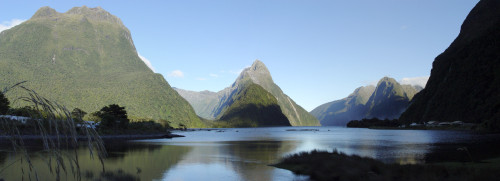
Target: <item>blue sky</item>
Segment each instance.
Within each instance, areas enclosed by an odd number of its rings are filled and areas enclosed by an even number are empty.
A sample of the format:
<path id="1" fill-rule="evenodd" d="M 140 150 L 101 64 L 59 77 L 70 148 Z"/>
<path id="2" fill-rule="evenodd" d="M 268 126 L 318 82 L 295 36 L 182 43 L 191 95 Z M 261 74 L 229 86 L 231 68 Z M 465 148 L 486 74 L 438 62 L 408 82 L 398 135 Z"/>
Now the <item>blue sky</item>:
<path id="1" fill-rule="evenodd" d="M 8 1 L 0 0 L 0 31 L 29 18 L 42 6 L 49 6 L 60 12 L 65 12 L 75 6 L 101 7 L 120 18 L 130 30 L 136 47 L 139 53 L 150 62 L 155 72 L 162 74 L 173 87 L 198 91 L 205 90 L 218 91 L 232 84 L 240 71 L 251 64 L 256 59 L 263 61 L 270 71 L 276 84 L 302 107 L 309 111 L 321 104 L 345 97 L 357 87 L 375 83 L 384 76 L 389 76 L 399 80 L 406 78 L 423 77 L 429 76 L 434 58 L 445 50 L 458 34 L 462 21 L 479 0 L 343 0 L 254 0 L 250 1 L 230 0 L 223 1 L 215 0 L 190 1 L 186 0 L 139 1 L 57 0 Z"/>

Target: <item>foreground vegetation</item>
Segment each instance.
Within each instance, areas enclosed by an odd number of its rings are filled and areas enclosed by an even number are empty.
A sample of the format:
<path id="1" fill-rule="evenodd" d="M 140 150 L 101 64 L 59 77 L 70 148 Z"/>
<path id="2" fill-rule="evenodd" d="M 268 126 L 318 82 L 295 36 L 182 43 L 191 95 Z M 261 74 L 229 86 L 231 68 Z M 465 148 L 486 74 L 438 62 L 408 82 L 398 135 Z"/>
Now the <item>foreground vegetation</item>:
<path id="1" fill-rule="evenodd" d="M 128 117 L 125 108 L 120 106 L 116 104 L 112 104 L 102 108 L 100 111 L 93 113 L 91 117 L 94 122 L 100 123 L 97 130 L 102 134 L 140 134 L 168 133 L 168 130 L 172 128 L 167 121 L 162 121 L 163 125 L 152 120 L 144 119 L 135 119 L 131 121 Z"/>
<path id="2" fill-rule="evenodd" d="M 102 134 L 142 134 L 163 133 L 168 132 L 168 130 L 172 128 L 167 120 L 157 120 L 138 118 L 129 119 L 128 114 L 124 107 L 122 107 L 116 104 L 111 104 L 87 116 L 88 121 L 83 121 L 87 114 L 88 113 L 78 108 L 75 108 L 70 112 L 60 115 L 53 115 L 56 119 L 71 119 L 75 125 L 75 129 L 80 130 L 84 128 L 97 128 L 98 132 Z M 0 114 L 5 122 L 10 124 L 11 126 L 15 126 L 16 130 L 19 134 L 37 134 L 39 127 L 37 121 L 43 120 L 52 116 L 52 111 L 62 111 L 60 110 L 52 110 L 57 108 L 51 104 L 55 104 L 42 97 L 32 90 L 30 90 L 22 86 L 23 82 L 22 82 L 10 88 L 5 88 L 4 91 L 0 91 Z M 31 99 L 27 97 L 22 97 L 18 100 L 22 100 L 25 102 L 31 102 L 37 99 L 45 101 L 49 109 L 40 109 L 40 103 L 36 102 L 32 105 L 16 108 L 10 108 L 10 102 L 6 97 L 4 93 L 12 88 L 16 88 L 18 86 L 24 90 L 29 91 Z M 47 125 L 42 125 L 43 128 L 48 129 Z M 61 108 L 67 111 L 65 107 L 61 106 Z M 185 126 L 181 123 L 180 127 Z"/>
<path id="3" fill-rule="evenodd" d="M 172 129 L 168 121 L 162 120 L 157 121 L 146 119 L 134 118 L 130 119 L 125 108 L 115 104 L 108 105 L 95 112 L 88 115 L 85 111 L 76 108 L 71 111 L 67 110 L 66 107 L 43 97 L 36 92 L 23 86 L 24 81 L 13 86 L 5 88 L 0 94 L 0 141 L 7 141 L 11 143 L 12 148 L 2 148 L 0 151 L 7 152 L 11 152 L 21 155 L 20 159 L 7 164 L 5 167 L 0 167 L 0 181 L 2 181 L 2 175 L 7 173 L 1 173 L 9 167 L 21 163 L 22 174 L 18 178 L 22 180 L 39 180 L 39 174 L 31 161 L 31 154 L 28 150 L 29 145 L 43 145 L 43 152 L 47 154 L 47 166 L 57 181 L 64 176 L 72 175 L 75 180 L 82 180 L 82 175 L 79 165 L 79 161 L 76 150 L 83 145 L 87 146 L 92 159 L 96 156 L 103 164 L 103 160 L 107 155 L 101 135 L 106 135 L 102 138 L 134 139 L 143 135 L 161 134 L 164 136 L 172 136 L 168 130 Z M 27 94 L 11 101 L 5 97 L 5 93 L 9 93 L 13 89 L 20 89 Z M 10 108 L 10 102 L 22 101 L 29 106 L 15 108 Z M 110 179 L 121 180 L 119 175 L 108 175 L 113 173 L 104 171 L 104 164 L 103 166 L 103 174 L 110 176 Z M 83 121 L 85 115 L 92 121 Z M 33 139 L 27 144 L 26 138 Z M 186 125 L 178 125 L 181 127 Z"/>
<path id="4" fill-rule="evenodd" d="M 12 101 L 22 101 L 31 106 L 29 114 L 30 119 L 25 122 L 5 117 L 0 117 L 0 136 L 6 137 L 10 141 L 12 148 L 10 151 L 21 156 L 19 160 L 15 160 L 6 166 L 8 167 L 14 163 L 19 162 L 24 166 L 21 167 L 23 175 L 19 175 L 20 180 L 39 180 L 38 174 L 31 161 L 31 157 L 27 150 L 22 134 L 22 130 L 29 127 L 33 132 L 41 138 L 40 141 L 43 146 L 43 149 L 46 154 L 47 167 L 50 168 L 51 174 L 55 175 L 56 180 L 60 180 L 62 175 L 73 175 L 75 180 L 81 180 L 82 174 L 79 165 L 79 161 L 76 149 L 81 145 L 78 141 L 79 136 L 87 138 L 85 144 L 89 151 L 91 158 L 97 157 L 102 163 L 102 159 L 106 157 L 106 153 L 103 142 L 95 130 L 87 127 L 82 127 L 78 130 L 76 122 L 82 122 L 82 120 L 76 120 L 66 108 L 41 96 L 34 91 L 23 86 L 22 82 L 6 88 L 0 92 L 0 99 L 4 94 L 12 89 L 20 89 L 26 94 Z M 9 105 L 10 101 L 2 98 L 0 101 L 3 106 L 1 112 L 9 114 Z M 0 168 L 0 178 L 2 173 L 6 168 Z M 75 150 L 73 151 L 62 153 L 66 149 Z"/>
<path id="5" fill-rule="evenodd" d="M 500 177 L 500 159 L 487 160 L 490 162 L 460 163 L 428 164 L 407 165 L 393 164 L 386 164 L 371 158 L 362 157 L 354 155 L 350 156 L 336 151 L 331 152 L 315 150 L 311 152 L 304 152 L 288 156 L 279 163 L 273 166 L 289 170 L 297 174 L 309 175 L 314 180 L 372 180 L 439 180 L 495 180 Z"/>

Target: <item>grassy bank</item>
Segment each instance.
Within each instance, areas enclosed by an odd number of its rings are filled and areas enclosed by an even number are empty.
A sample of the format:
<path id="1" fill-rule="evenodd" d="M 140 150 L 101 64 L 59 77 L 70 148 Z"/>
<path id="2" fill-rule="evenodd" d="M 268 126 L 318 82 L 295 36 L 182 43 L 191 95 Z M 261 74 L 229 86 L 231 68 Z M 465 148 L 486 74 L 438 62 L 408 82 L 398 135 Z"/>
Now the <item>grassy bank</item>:
<path id="1" fill-rule="evenodd" d="M 408 165 L 390 164 L 386 164 L 371 158 L 361 157 L 354 155 L 350 156 L 336 151 L 332 152 L 320 151 L 313 151 L 311 152 L 304 152 L 288 156 L 279 163 L 273 166 L 289 170 L 297 174 L 309 175 L 314 180 L 407 180 L 497 180 L 500 176 L 500 158 L 471 163 L 457 163 L 453 162 L 429 164 Z"/>

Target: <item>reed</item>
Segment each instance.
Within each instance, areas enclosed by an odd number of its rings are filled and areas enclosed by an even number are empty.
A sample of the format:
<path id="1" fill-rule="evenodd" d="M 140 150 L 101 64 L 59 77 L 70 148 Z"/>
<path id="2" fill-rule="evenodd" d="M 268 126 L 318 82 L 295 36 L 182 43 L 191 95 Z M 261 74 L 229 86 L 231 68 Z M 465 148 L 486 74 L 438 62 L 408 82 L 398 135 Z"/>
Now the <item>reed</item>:
<path id="1" fill-rule="evenodd" d="M 75 122 L 86 124 L 81 118 L 74 118 L 69 110 L 65 106 L 49 100 L 38 94 L 36 91 L 23 86 L 24 81 L 3 89 L 4 95 L 13 89 L 22 89 L 25 94 L 12 101 L 23 101 L 28 103 L 35 111 L 29 115 L 31 119 L 27 124 L 35 130 L 36 136 L 40 138 L 47 160 L 46 162 L 51 174 L 55 174 L 56 180 L 61 180 L 61 174 L 72 174 L 75 180 L 81 180 L 82 176 L 80 169 L 78 158 L 77 149 L 79 145 L 79 139 L 86 140 L 85 145 L 89 148 L 91 159 L 99 159 L 104 171 L 104 165 L 103 160 L 106 156 L 106 151 L 102 140 L 95 129 L 90 127 L 84 126 L 77 129 Z M 6 136 L 12 145 L 13 153 L 21 155 L 20 159 L 14 162 L 21 161 L 22 176 L 21 180 L 39 180 L 38 174 L 33 164 L 26 148 L 25 140 L 23 138 L 23 133 L 20 127 L 26 126 L 17 121 L 6 118 L 0 118 L 0 135 Z M 0 168 L 1 175 L 5 168 Z M 72 150 L 64 153 L 63 150 Z M 8 167 L 14 163 L 5 166 Z"/>

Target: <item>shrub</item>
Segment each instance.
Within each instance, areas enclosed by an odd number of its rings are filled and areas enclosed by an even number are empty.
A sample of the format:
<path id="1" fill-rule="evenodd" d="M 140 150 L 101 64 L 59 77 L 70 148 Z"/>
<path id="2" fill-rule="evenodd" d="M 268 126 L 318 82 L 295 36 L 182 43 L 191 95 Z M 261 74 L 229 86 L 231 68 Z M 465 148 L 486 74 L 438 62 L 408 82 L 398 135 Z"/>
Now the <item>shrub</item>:
<path id="1" fill-rule="evenodd" d="M 0 113 L 1 115 L 5 115 L 9 110 L 9 104 L 10 104 L 9 100 L 5 97 L 4 93 L 0 91 Z"/>

